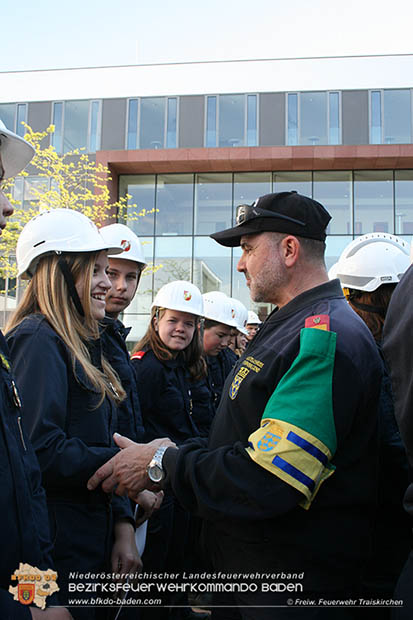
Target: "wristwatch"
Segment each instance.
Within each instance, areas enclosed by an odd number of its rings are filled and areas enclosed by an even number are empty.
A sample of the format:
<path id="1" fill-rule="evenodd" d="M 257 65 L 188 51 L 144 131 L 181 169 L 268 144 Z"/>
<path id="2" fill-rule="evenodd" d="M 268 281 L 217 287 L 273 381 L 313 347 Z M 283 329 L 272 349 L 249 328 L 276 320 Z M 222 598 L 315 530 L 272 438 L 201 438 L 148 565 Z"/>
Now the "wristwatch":
<path id="1" fill-rule="evenodd" d="M 147 472 L 150 480 L 154 483 L 160 483 L 165 477 L 165 472 L 163 469 L 162 464 L 163 456 L 168 447 L 169 446 L 162 446 L 157 449 L 147 467 Z"/>

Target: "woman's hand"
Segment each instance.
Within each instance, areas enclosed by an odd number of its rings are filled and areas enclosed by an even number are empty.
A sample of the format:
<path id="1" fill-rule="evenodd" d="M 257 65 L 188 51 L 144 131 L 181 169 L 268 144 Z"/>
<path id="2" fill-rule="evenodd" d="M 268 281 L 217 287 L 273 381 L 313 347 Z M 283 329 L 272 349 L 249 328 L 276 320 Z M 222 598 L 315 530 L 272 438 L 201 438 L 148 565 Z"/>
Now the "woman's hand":
<path id="1" fill-rule="evenodd" d="M 136 547 L 135 538 L 135 530 L 131 523 L 127 520 L 122 519 L 115 523 L 114 529 L 115 541 L 112 550 L 111 560 L 112 572 L 126 574 L 138 572 L 142 571 L 142 562 Z"/>
<path id="2" fill-rule="evenodd" d="M 138 527 L 148 519 L 149 519 L 155 510 L 159 509 L 162 503 L 164 495 L 163 491 L 153 492 L 148 490 L 144 490 L 139 493 L 135 498 L 136 503 L 140 506 L 136 514 L 136 527 Z"/>

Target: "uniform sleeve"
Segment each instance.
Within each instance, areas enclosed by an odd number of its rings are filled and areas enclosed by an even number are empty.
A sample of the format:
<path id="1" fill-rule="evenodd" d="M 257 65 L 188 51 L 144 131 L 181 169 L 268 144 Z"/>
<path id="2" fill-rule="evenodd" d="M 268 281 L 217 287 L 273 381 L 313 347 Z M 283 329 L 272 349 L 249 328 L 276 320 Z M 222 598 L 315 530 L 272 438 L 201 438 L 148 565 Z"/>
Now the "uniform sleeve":
<path id="1" fill-rule="evenodd" d="M 20 332 L 18 329 L 8 341 L 14 371 L 22 402 L 22 418 L 35 450 L 41 468 L 44 486 L 59 487 L 63 482 L 66 487 L 85 487 L 88 479 L 103 463 L 113 456 L 113 448 L 87 446 L 81 439 L 74 437 L 68 438 L 65 433 L 68 400 L 70 396 L 68 392 L 68 361 L 60 347 L 60 343 L 54 338 L 54 334 L 48 331 Z"/>
<path id="2" fill-rule="evenodd" d="M 302 494 L 252 461 L 242 444 L 209 450 L 202 438 L 186 442 L 179 449 L 169 448 L 166 452 L 163 460 L 167 474 L 167 480 L 181 504 L 188 510 L 201 517 L 214 522 L 228 518 L 251 520 L 270 518 L 288 512 L 302 500 Z"/>
<path id="3" fill-rule="evenodd" d="M 141 359 L 132 359 L 131 361 L 135 374 L 138 393 L 141 410 L 143 412 L 151 411 L 156 406 L 159 395 L 163 390 L 165 385 L 165 377 L 160 364 L 151 363 L 150 352 L 144 355 Z M 155 385 L 157 389 L 153 389 Z"/>
<path id="4" fill-rule="evenodd" d="M 299 504 L 308 510 L 323 481 L 335 472 L 331 462 L 337 449 L 337 442 L 351 432 L 352 417 L 341 412 L 356 410 L 352 405 L 351 395 L 333 394 L 335 372 L 348 377 L 347 388 L 355 378 L 350 361 L 340 354 L 336 360 L 336 333 L 307 328 L 302 330 L 299 354 L 277 385 L 264 410 L 260 427 L 247 438 L 245 444 L 237 443 L 233 446 L 225 446 L 211 451 L 195 442 L 185 444 L 178 450 L 168 449 L 163 458 L 172 488 L 184 506 L 210 521 L 225 517 L 265 519 L 284 514 Z M 354 391 L 358 395 L 359 389 L 354 382 Z M 339 422 L 337 432 L 336 415 Z"/>

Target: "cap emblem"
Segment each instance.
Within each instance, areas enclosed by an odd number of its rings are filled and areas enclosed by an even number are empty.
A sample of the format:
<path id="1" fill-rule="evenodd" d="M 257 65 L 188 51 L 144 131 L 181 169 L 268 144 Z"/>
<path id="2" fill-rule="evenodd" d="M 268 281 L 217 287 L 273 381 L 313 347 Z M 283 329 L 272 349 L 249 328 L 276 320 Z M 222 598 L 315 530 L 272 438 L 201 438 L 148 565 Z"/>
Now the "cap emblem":
<path id="1" fill-rule="evenodd" d="M 122 240 L 121 243 L 121 247 L 122 247 L 124 252 L 128 252 L 131 248 L 131 243 L 127 240 Z"/>

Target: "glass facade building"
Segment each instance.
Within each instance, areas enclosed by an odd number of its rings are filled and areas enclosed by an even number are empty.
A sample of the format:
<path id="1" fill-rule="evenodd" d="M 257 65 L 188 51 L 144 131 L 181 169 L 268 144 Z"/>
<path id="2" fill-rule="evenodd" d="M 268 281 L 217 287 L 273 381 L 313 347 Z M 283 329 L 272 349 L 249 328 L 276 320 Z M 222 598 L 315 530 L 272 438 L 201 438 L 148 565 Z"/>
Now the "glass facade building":
<path id="1" fill-rule="evenodd" d="M 36 131 L 43 131 L 52 123 L 56 128 L 49 141 L 61 155 L 77 148 L 110 169 L 109 189 L 113 199 L 130 193 L 127 223 L 142 239 L 149 267 L 142 278 L 138 294 L 124 319 L 132 327 L 132 341 L 145 331 L 152 299 L 161 285 L 172 279 L 190 279 L 204 292 L 219 289 L 242 300 L 249 307 L 265 315 L 271 308 L 252 305 L 243 275 L 236 270 L 240 249 L 223 248 L 208 236 L 233 224 L 236 205 L 253 202 L 259 195 L 292 189 L 321 201 L 332 215 L 327 241 L 327 267 L 331 267 L 349 240 L 370 231 L 395 233 L 410 241 L 413 231 L 413 109 L 409 67 L 413 68 L 413 58 L 298 59 L 228 64 L 207 63 L 189 67 L 179 65 L 118 68 L 97 69 L 98 81 L 85 93 L 78 90 L 71 100 L 67 82 L 77 76 L 63 71 L 61 86 L 49 89 L 48 100 L 34 96 L 28 101 L 0 102 L 0 117 L 9 128 L 24 136 L 24 121 Z M 46 180 L 30 168 L 28 176 L 15 179 L 14 198 L 29 206 Z M 355 80 L 345 72 L 350 64 L 364 67 L 363 79 Z M 405 68 L 395 80 L 395 69 L 405 62 Z M 106 83 L 102 84 L 102 71 L 108 71 Z M 316 68 L 327 68 L 325 79 Z M 95 69 L 86 70 L 92 79 Z M 110 84 L 111 94 L 103 92 Z M 192 80 L 185 71 L 191 70 Z"/>
<path id="2" fill-rule="evenodd" d="M 237 263 L 241 253 L 239 248 L 225 248 L 209 238 L 210 234 L 233 225 L 236 205 L 253 202 L 258 196 L 271 192 L 295 190 L 320 201 L 333 216 L 328 229 L 326 260 L 327 268 L 331 267 L 345 247 L 355 236 L 374 231 L 400 235 L 410 242 L 413 231 L 413 170 L 347 171 L 335 171 L 255 172 L 135 175 L 120 176 L 119 186 L 120 194 L 130 194 L 127 223 L 142 240 L 147 261 L 150 266 L 141 281 L 139 294 L 127 312 L 126 322 L 140 330 L 147 322 L 153 297 L 162 285 L 174 279 L 190 279 L 204 292 L 218 289 L 241 300 L 248 308 L 251 304 L 243 274 L 237 273 Z M 264 313 L 270 308 L 263 308 Z"/>

